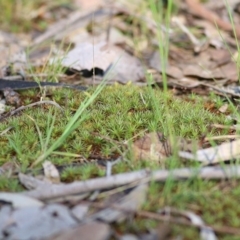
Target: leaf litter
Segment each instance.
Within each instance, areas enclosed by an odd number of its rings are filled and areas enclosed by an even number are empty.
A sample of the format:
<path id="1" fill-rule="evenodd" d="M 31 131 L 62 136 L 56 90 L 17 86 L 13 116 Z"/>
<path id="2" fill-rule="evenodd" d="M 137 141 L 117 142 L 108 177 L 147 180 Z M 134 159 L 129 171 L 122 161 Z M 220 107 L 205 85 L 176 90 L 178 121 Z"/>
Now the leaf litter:
<path id="1" fill-rule="evenodd" d="M 100 83 L 105 75 L 110 75 L 110 84 L 117 82 L 124 84 L 131 82 L 135 84 L 147 84 L 146 73 L 153 71 L 153 79 L 160 86 L 163 82 L 163 76 L 166 72 L 168 79 L 168 87 L 182 96 L 186 91 L 206 95 L 211 91 L 226 98 L 239 98 L 238 82 L 239 74 L 237 63 L 237 44 L 234 33 L 239 40 L 240 33 L 238 7 L 238 1 L 228 1 L 228 7 L 213 0 L 203 3 L 196 0 L 186 0 L 179 4 L 179 14 L 171 22 L 169 57 L 165 68 L 165 63 L 156 49 L 157 38 L 148 36 L 158 33 L 158 27 L 150 11 L 143 17 L 135 12 L 140 1 L 93 1 L 75 0 L 75 4 L 81 9 L 72 11 L 64 18 L 50 24 L 45 32 L 39 33 L 33 38 L 27 34 L 19 35 L 1 31 L 0 36 L 2 58 L 0 64 L 0 80 L 1 102 L 5 105 L 11 105 L 17 109 L 21 104 L 21 95 L 13 90 L 47 86 L 63 86 L 75 88 L 66 74 L 74 74 L 75 81 L 87 86 Z M 177 155 L 185 161 L 189 160 L 203 163 L 201 168 L 160 169 L 155 171 L 147 169 L 114 175 L 111 170 L 106 170 L 106 177 L 92 179 L 65 184 L 61 182 L 57 168 L 50 162 L 44 162 L 43 171 L 48 181 L 24 174 L 17 167 L 18 179 L 28 191 L 17 193 L 0 193 L 0 239 L 80 239 L 110 239 L 110 237 L 118 239 L 143 239 L 140 234 L 117 233 L 112 223 L 134 219 L 137 215 L 171 224 L 186 225 L 199 228 L 201 239 L 217 239 L 216 234 L 223 233 L 240 235 L 239 229 L 231 227 L 219 228 L 205 224 L 199 216 L 193 212 L 174 209 L 165 209 L 165 214 L 172 215 L 161 218 L 162 211 L 155 215 L 141 213 L 141 209 L 146 201 L 150 181 L 164 182 L 169 180 L 180 181 L 198 177 L 209 180 L 238 179 L 240 175 L 239 165 L 233 166 L 226 163 L 239 158 L 239 139 L 221 143 L 214 147 L 205 147 L 200 139 L 197 143 L 177 137 L 173 140 L 160 133 L 152 132 L 134 141 L 131 148 L 135 160 L 141 162 L 144 158 L 151 162 L 158 162 L 161 167 L 163 162 L 167 162 L 169 157 L 173 156 L 173 149 L 178 149 Z M 144 35 L 139 43 L 134 43 L 132 39 L 134 34 L 140 30 L 122 19 L 131 17 L 139 23 L 144 21 L 150 34 Z M 61 63 L 63 83 L 50 83 L 49 73 L 44 72 L 46 67 L 57 63 Z M 235 33 L 230 21 L 226 20 L 227 8 L 234 9 Z M 50 47 L 43 50 L 40 45 L 47 44 L 47 40 L 52 40 L 53 50 L 50 55 Z M 6 171 L 4 164 L 1 168 L 1 175 L 7 174 L 14 175 L 17 169 Z M 101 208 L 91 198 L 97 198 L 102 194 L 106 194 L 104 201 L 99 201 Z M 64 55 L 59 41 L 64 41 L 69 51 Z M 179 221 L 175 215 L 181 215 L 189 220 Z M 110 196 L 106 195 L 108 190 L 120 191 Z M 34 77 L 40 77 L 41 82 L 31 82 Z M 219 109 L 222 113 L 226 113 L 227 107 Z M 31 76 L 32 69 L 36 69 L 35 76 Z M 195 31 L 190 31 L 190 27 L 196 27 Z M 37 16 L 41 16 L 40 12 L 36 12 Z M 80 202 L 85 198 L 85 203 Z M 43 12 L 48 10 L 41 8 Z M 117 37 L 114 38 L 114 30 Z M 122 158 L 120 163 L 126 159 Z M 96 22 L 101 22 L 100 26 Z"/>

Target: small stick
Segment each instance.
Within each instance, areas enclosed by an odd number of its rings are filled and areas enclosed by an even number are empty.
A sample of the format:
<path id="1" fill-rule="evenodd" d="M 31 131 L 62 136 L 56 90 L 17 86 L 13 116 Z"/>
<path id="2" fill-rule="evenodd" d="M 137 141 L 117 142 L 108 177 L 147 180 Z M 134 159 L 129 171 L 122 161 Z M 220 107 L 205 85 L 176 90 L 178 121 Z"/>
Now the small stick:
<path id="1" fill-rule="evenodd" d="M 6 118 L 14 115 L 19 112 L 24 110 L 30 107 L 37 106 L 35 105 L 49 104 L 53 105 L 58 108 L 62 110 L 63 112 L 63 110 L 60 105 L 53 101 L 40 101 L 38 102 L 32 103 L 28 105 L 24 106 L 22 106 L 10 112 L 9 113 L 8 115 L 0 118 L 0 121 Z"/>
<path id="2" fill-rule="evenodd" d="M 203 228 L 211 228 L 214 232 L 224 234 L 240 235 L 240 230 L 237 228 L 235 228 L 227 226 L 214 226 L 202 224 L 196 224 L 189 221 L 184 220 L 172 217 L 173 216 L 165 215 L 161 215 L 157 213 L 147 211 L 135 210 L 122 207 L 116 204 L 114 204 L 106 206 L 102 203 L 92 203 L 94 202 L 89 203 L 89 201 L 84 201 L 80 203 L 85 203 L 91 206 L 98 208 L 110 208 L 122 211 L 128 213 L 136 214 L 137 215 L 145 218 L 152 219 L 160 221 L 178 224 L 192 227 L 200 229 Z"/>

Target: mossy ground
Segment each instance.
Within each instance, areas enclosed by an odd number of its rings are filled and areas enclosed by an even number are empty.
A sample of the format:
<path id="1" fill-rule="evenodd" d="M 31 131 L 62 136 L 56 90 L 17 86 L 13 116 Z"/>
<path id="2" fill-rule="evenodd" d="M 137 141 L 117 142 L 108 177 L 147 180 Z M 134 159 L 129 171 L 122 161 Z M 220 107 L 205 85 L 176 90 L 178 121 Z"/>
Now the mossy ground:
<path id="1" fill-rule="evenodd" d="M 114 85 L 106 87 L 87 110 L 85 114 L 86 118 L 69 137 L 65 143 L 59 148 L 58 152 L 80 155 L 87 159 L 93 156 L 103 159 L 113 159 L 127 151 L 127 147 L 123 142 L 130 139 L 142 132 L 160 131 L 167 136 L 169 132 L 168 126 L 172 126 L 170 132 L 175 135 L 190 139 L 197 139 L 203 136 L 214 136 L 225 133 L 210 127 L 211 123 L 228 124 L 226 117 L 216 111 L 212 112 L 206 109 L 206 102 L 212 101 L 218 108 L 223 102 L 215 96 L 205 100 L 203 98 L 191 95 L 182 99 L 170 93 L 166 94 L 159 89 L 152 89 L 144 87 Z M 0 138 L 0 165 L 6 162 L 16 161 L 24 172 L 29 172 L 29 166 L 40 155 L 42 150 L 36 126 L 40 129 L 43 139 L 46 139 L 47 133 L 54 114 L 57 114 L 49 144 L 55 141 L 62 133 L 68 121 L 73 115 L 83 100 L 93 93 L 94 89 L 89 89 L 86 93 L 67 89 L 47 89 L 47 99 L 56 101 L 64 110 L 63 112 L 50 105 L 37 106 L 25 110 L 18 115 L 10 118 L 0 124 L 0 132 L 11 126 L 13 128 Z M 223 224 L 240 227 L 239 217 L 240 211 L 237 210 L 240 189 L 233 181 L 221 183 L 196 179 L 183 182 L 152 183 L 149 190 L 148 199 L 144 206 L 145 210 L 155 211 L 166 206 L 172 206 L 180 209 L 193 210 L 201 215 L 207 224 L 219 225 Z M 61 181 L 68 182 L 86 179 L 105 175 L 105 169 L 94 163 L 85 163 L 79 166 L 72 165 L 80 161 L 80 157 L 56 154 L 52 154 L 48 159 L 58 167 L 68 166 L 61 171 Z M 161 168 L 158 162 L 136 161 L 130 160 L 113 166 L 113 173 L 127 172 L 147 167 L 153 169 Z M 0 177 L 0 191 L 21 191 L 22 189 L 16 178 Z M 167 159 L 163 167 L 169 169 L 173 168 L 199 166 L 196 162 L 185 162 L 174 156 Z M 21 97 L 24 105 L 39 100 L 42 92 L 38 90 L 21 91 Z M 158 222 L 138 218 L 129 228 L 133 231 L 140 229 L 145 230 Z M 197 239 L 198 234 L 197 230 L 176 226 L 173 231 L 177 234 L 181 233 L 188 239 Z M 33 175 L 39 173 L 39 166 L 31 170 Z M 223 184 L 225 193 L 223 197 Z M 154 111 L 157 105 L 158 111 Z"/>
<path id="2" fill-rule="evenodd" d="M 88 159 L 94 157 L 104 159 L 114 159 L 128 150 L 124 142 L 144 132 L 160 131 L 167 136 L 171 135 L 192 139 L 198 139 L 204 136 L 215 136 L 221 134 L 228 134 L 229 130 L 219 130 L 211 127 L 211 124 L 216 123 L 227 125 L 232 124 L 217 110 L 223 103 L 221 99 L 213 95 L 206 99 L 192 95 L 187 96 L 183 98 L 164 93 L 159 89 L 152 90 L 146 87 L 140 88 L 132 85 L 124 86 L 116 86 L 106 87 L 84 114 L 86 118 L 68 138 L 64 144 L 57 150 L 63 154 L 56 153 L 50 155 L 49 160 L 58 167 L 65 166 L 61 172 L 61 180 L 66 183 L 105 175 L 105 169 L 94 163 L 89 162 L 76 166 L 83 158 Z M 13 128 L 0 137 L 0 166 L 7 162 L 16 162 L 24 173 L 39 174 L 40 165 L 30 170 L 31 163 L 52 143 L 62 134 L 69 120 L 77 110 L 80 104 L 89 94 L 93 93 L 94 89 L 90 89 L 87 93 L 64 89 L 47 89 L 47 98 L 56 101 L 65 110 L 62 112 L 51 105 L 41 105 L 24 110 L 19 115 L 11 117 L 0 123 L 0 133 L 9 127 Z M 240 211 L 239 204 L 240 188 L 237 180 L 215 181 L 200 180 L 195 178 L 187 181 L 173 181 L 169 180 L 165 183 L 150 183 L 147 200 L 143 207 L 144 210 L 153 211 L 169 206 L 179 209 L 193 211 L 201 216 L 205 223 L 217 226 L 226 226 L 240 227 Z M 20 1 L 22 5 L 17 5 L 15 0 L 6 1 L 2 0 L 0 4 L 0 9 L 5 9 L 0 17 L 1 28 L 10 32 L 27 32 L 33 29 L 38 32 L 43 31 L 51 21 L 54 21 L 54 16 L 47 20 L 38 16 L 33 20 L 28 13 L 45 5 L 49 9 L 67 1 L 55 0 L 48 4 L 42 0 L 31 2 L 26 0 Z M 113 174 L 131 171 L 147 167 L 153 169 L 164 168 L 169 169 L 174 168 L 200 166 L 198 162 L 186 162 L 174 156 L 167 159 L 163 166 L 156 162 L 130 160 L 113 166 Z M 157 221 L 136 217 L 134 221 L 128 222 L 115 227 L 121 232 L 130 232 L 137 233 L 146 231 L 158 225 Z M 22 191 L 23 187 L 19 184 L 17 176 L 0 176 L 0 191 Z M 173 228 L 172 237 L 180 236 L 184 239 L 199 239 L 199 234 L 196 229 L 172 224 Z M 21 98 L 24 105 L 40 100 L 42 92 L 38 90 L 21 91 Z M 44 147 L 50 128 L 55 113 L 56 117 L 48 146 Z M 149 0 L 149 4 L 143 0 L 141 7 L 141 14 L 144 14 L 146 5 L 151 5 L 154 1 Z M 219 239 L 237 240 L 239 237 L 220 235 Z M 128 34 L 132 34 L 134 25 L 131 20 Z M 37 124 L 42 135 L 43 143 L 40 142 L 39 133 L 36 128 Z M 138 36 L 135 37 L 134 42 L 138 43 Z M 209 103 L 214 108 L 209 109 Z M 50 72 L 56 72 L 53 68 Z M 235 111 L 233 105 L 231 111 Z"/>

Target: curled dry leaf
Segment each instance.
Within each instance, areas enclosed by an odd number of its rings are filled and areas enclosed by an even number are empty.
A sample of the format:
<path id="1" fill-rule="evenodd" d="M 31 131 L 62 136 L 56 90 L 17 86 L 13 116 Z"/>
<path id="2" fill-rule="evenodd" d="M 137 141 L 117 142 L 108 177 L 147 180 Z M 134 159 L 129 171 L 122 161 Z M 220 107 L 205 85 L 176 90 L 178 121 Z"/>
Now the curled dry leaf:
<path id="1" fill-rule="evenodd" d="M 77 47 L 70 51 L 62 61 L 63 66 L 80 72 L 86 77 L 91 77 L 94 73 L 94 69 L 96 75 L 104 75 L 109 72 L 108 79 L 125 83 L 129 81 L 133 81 L 133 82 L 142 80 L 144 77 L 144 70 L 142 65 L 140 61 L 136 57 L 132 56 L 119 47 L 109 44 L 105 42 L 101 42 L 94 45 L 87 43 L 80 43 Z"/>
<path id="2" fill-rule="evenodd" d="M 115 54 L 108 44 L 104 42 L 100 42 L 100 43 L 93 45 L 90 43 L 82 43 L 78 45 L 73 49 L 69 51 L 65 58 L 63 59 L 62 64 L 66 67 L 79 71 L 87 70 L 90 71 L 94 68 L 98 68 L 102 70 L 103 72 L 104 73 L 114 60 Z"/>
<path id="3" fill-rule="evenodd" d="M 59 183 L 60 181 L 60 175 L 56 167 L 49 161 L 45 161 L 43 164 L 44 173 L 45 177 L 53 183 Z"/>
<path id="4" fill-rule="evenodd" d="M 84 220 L 84 219 L 86 216 L 88 212 L 89 208 L 90 207 L 86 204 L 79 204 L 75 206 L 74 206 L 71 211 L 72 211 L 73 216 L 80 221 Z"/>
<path id="5" fill-rule="evenodd" d="M 157 133 L 153 132 L 147 134 L 133 143 L 132 149 L 133 155 L 135 160 L 143 160 L 158 161 L 162 161 L 168 156 L 171 154 L 171 148 L 168 140 L 160 133 Z"/>
<path id="6" fill-rule="evenodd" d="M 164 137 L 163 134 L 159 133 L 152 132 L 147 134 L 133 143 L 132 149 L 133 155 L 135 160 L 143 160 L 156 161 L 163 162 L 166 158 L 172 154 L 172 149 L 175 148 L 182 150 L 188 151 L 192 151 L 201 145 L 199 144 L 201 143 L 190 140 L 189 140 L 178 137 L 173 138 L 172 142 L 169 138 Z"/>
<path id="7" fill-rule="evenodd" d="M 229 105 L 227 104 L 222 105 L 218 110 L 222 113 L 225 113 L 228 109 Z"/>

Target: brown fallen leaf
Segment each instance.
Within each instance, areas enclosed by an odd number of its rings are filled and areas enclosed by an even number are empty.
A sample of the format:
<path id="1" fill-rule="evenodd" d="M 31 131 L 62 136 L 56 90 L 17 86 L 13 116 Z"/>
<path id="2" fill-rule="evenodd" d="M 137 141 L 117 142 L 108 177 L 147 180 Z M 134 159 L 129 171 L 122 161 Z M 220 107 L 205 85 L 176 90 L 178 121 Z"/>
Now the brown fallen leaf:
<path id="1" fill-rule="evenodd" d="M 60 233 L 58 235 L 51 237 L 45 240 L 80 240 L 78 239 L 85 240 L 108 240 L 111 234 L 111 230 L 109 225 L 104 223 L 98 222 L 91 222 L 89 223 L 83 224 L 76 227 Z"/>
<path id="2" fill-rule="evenodd" d="M 59 172 L 55 166 L 49 161 L 45 161 L 42 165 L 43 165 L 43 167 L 45 178 L 46 178 L 52 183 L 60 183 L 60 176 Z"/>
<path id="3" fill-rule="evenodd" d="M 134 155 L 134 160 L 139 160 L 160 161 L 164 161 L 171 153 L 171 147 L 168 140 L 164 138 L 163 134 L 159 133 L 151 132 L 153 133 L 148 133 L 141 138 L 137 140 L 133 143 L 132 149 L 133 157 Z"/>
<path id="4" fill-rule="evenodd" d="M 223 105 L 218 109 L 221 113 L 225 113 L 228 109 L 229 106 L 227 105 L 229 104 L 225 104 Z"/>
<path id="5" fill-rule="evenodd" d="M 211 70 L 207 68 L 207 70 L 204 66 L 194 65 L 186 65 L 184 69 L 183 70 L 184 75 L 187 76 L 193 76 L 198 77 L 204 79 L 215 79 L 224 78 L 224 76 L 221 70 L 218 68 Z"/>
<path id="6" fill-rule="evenodd" d="M 223 20 L 215 13 L 210 10 L 209 10 L 203 6 L 200 2 L 200 0 L 185 0 L 186 4 L 187 2 L 188 7 L 192 14 L 193 14 L 196 16 L 201 17 L 207 20 L 213 24 L 226 31 L 228 31 L 233 32 L 233 28 L 231 23 Z M 236 35 L 239 39 L 240 37 L 240 26 L 236 24 L 235 29 Z"/>
<path id="7" fill-rule="evenodd" d="M 133 143 L 132 150 L 134 160 L 144 160 L 155 161 L 164 162 L 165 159 L 172 154 L 172 150 L 173 148 L 177 148 L 180 150 L 191 151 L 196 148 L 200 146 L 200 142 L 196 142 L 192 140 L 187 140 L 179 137 L 175 137 L 172 141 L 168 138 L 164 137 L 162 133 L 151 132 L 153 133 L 148 133 L 146 134 L 141 138 L 137 140 Z"/>
<path id="8" fill-rule="evenodd" d="M 183 74 L 181 69 L 176 66 L 171 65 L 167 65 L 165 70 L 167 75 L 176 79 L 179 79 L 183 77 Z M 150 66 L 160 72 L 164 71 L 162 69 L 161 63 L 160 56 L 158 51 L 155 51 L 150 60 Z"/>

